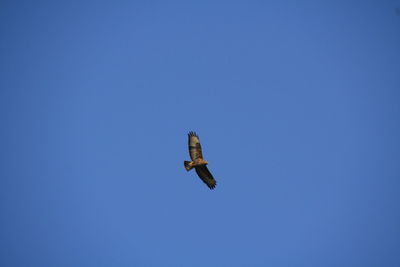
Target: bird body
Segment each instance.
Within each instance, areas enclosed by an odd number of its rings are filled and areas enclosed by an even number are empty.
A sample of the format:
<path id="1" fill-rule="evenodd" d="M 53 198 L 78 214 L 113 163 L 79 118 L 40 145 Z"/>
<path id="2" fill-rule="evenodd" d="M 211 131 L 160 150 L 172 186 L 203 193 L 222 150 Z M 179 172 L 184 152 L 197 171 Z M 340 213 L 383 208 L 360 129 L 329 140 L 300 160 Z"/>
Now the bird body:
<path id="1" fill-rule="evenodd" d="M 202 151 L 198 135 L 194 132 L 189 132 L 188 137 L 189 154 L 192 161 L 184 161 L 185 170 L 189 171 L 194 168 L 199 177 L 210 189 L 214 189 L 216 185 L 216 181 L 206 166 L 209 163 L 203 159 Z"/>

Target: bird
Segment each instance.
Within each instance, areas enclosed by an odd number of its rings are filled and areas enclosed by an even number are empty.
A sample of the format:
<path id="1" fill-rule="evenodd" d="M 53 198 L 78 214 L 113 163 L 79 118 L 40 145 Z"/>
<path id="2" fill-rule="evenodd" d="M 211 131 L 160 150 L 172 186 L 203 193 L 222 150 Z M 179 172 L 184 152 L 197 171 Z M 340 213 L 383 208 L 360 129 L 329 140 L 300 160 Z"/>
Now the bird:
<path id="1" fill-rule="evenodd" d="M 216 181 L 211 173 L 206 166 L 209 163 L 203 159 L 202 151 L 199 137 L 195 132 L 191 131 L 188 134 L 188 142 L 189 154 L 192 161 L 184 161 L 184 166 L 187 172 L 194 168 L 197 174 L 200 178 L 210 189 L 214 189 L 216 186 Z"/>

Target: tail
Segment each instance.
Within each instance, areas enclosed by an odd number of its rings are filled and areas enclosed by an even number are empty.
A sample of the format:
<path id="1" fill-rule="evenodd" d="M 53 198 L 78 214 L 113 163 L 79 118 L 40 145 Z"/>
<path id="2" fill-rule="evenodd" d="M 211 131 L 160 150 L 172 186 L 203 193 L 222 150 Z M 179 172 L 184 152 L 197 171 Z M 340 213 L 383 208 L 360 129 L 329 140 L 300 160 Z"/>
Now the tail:
<path id="1" fill-rule="evenodd" d="M 193 162 L 188 161 L 184 161 L 184 165 L 186 170 L 189 171 L 193 168 L 192 163 Z"/>

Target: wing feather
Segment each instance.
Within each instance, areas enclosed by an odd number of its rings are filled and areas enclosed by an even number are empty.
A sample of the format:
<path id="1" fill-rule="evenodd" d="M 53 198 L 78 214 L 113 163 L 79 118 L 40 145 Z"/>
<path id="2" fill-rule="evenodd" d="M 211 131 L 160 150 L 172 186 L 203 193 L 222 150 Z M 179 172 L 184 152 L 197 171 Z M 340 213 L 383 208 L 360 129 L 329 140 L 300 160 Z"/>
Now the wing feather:
<path id="1" fill-rule="evenodd" d="M 199 138 L 197 134 L 194 132 L 189 132 L 188 137 L 188 139 L 189 153 L 192 161 L 194 161 L 197 159 L 201 159 L 203 158 L 202 151 Z"/>
<path id="2" fill-rule="evenodd" d="M 210 189 L 214 189 L 216 185 L 216 181 L 206 166 L 207 165 L 203 165 L 195 168 L 196 172 L 201 179 Z"/>

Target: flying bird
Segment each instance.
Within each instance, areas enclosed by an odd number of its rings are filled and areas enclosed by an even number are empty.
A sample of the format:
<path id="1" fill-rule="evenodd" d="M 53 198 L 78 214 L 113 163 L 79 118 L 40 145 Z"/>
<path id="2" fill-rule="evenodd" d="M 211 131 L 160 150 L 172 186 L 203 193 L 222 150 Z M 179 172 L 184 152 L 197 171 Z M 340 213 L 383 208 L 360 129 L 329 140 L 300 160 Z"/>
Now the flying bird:
<path id="1" fill-rule="evenodd" d="M 210 189 L 214 189 L 216 185 L 216 181 L 206 166 L 209 163 L 203 159 L 202 151 L 199 138 L 196 133 L 191 131 L 188 135 L 189 154 L 192 161 L 184 161 L 185 170 L 189 171 L 194 168 L 196 172 L 200 178 Z"/>

